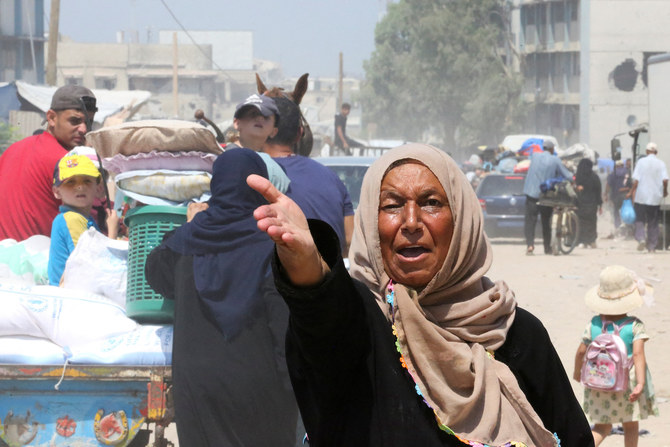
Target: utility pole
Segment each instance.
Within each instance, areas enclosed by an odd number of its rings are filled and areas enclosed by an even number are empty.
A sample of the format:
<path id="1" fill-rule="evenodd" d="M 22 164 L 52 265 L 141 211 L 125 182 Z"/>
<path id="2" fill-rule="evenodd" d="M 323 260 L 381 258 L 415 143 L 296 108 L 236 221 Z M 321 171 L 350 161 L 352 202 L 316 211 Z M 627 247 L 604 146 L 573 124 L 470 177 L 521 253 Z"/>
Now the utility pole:
<path id="1" fill-rule="evenodd" d="M 177 36 L 177 32 L 173 32 L 173 92 L 174 112 L 174 116 L 176 119 L 179 115 L 178 92 L 178 53 Z"/>
<path id="2" fill-rule="evenodd" d="M 57 53 L 59 29 L 60 0 L 51 0 L 51 5 L 49 29 L 48 44 L 47 66 L 46 69 L 46 81 L 47 85 L 55 86 L 57 83 Z"/>
<path id="3" fill-rule="evenodd" d="M 338 85 L 338 89 L 337 110 L 336 108 L 338 114 L 343 101 L 343 54 L 341 51 L 339 54 L 339 66 Z"/>

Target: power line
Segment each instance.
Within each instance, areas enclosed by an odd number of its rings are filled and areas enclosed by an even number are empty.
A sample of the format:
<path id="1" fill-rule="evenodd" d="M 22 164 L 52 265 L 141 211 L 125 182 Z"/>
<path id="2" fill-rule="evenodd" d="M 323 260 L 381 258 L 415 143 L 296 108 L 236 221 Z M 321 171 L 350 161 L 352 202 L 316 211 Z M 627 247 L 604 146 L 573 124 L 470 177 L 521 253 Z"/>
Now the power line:
<path id="1" fill-rule="evenodd" d="M 224 69 L 219 66 L 213 59 L 201 46 L 191 35 L 188 30 L 184 27 L 177 17 L 172 11 L 167 4 L 165 0 L 161 0 L 161 2 L 171 16 L 178 25 L 189 38 L 192 42 L 212 64 L 214 66 L 225 76 L 230 80 L 234 80 L 231 76 L 225 73 Z"/>

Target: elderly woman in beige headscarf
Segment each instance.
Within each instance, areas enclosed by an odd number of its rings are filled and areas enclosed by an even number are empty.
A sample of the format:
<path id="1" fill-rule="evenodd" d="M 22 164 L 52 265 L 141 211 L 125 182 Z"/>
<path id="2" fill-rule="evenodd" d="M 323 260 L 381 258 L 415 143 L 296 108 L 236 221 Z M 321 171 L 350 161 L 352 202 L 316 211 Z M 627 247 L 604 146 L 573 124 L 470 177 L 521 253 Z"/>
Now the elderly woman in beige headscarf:
<path id="1" fill-rule="evenodd" d="M 342 262 L 335 233 L 321 221 L 306 221 L 299 208 L 262 178 L 249 176 L 248 185 L 262 193 L 270 203 L 255 210 L 258 226 L 276 242 L 275 281 L 291 312 L 287 341 L 287 363 L 310 443 L 314 446 L 592 446 L 594 438 L 547 332 L 538 319 L 517 306 L 514 294 L 503 281 L 493 282 L 485 276 L 491 264 L 491 248 L 483 230 L 482 216 L 476 196 L 455 162 L 440 149 L 420 144 L 407 144 L 387 152 L 371 166 L 364 180 L 351 249 L 351 277 Z"/>

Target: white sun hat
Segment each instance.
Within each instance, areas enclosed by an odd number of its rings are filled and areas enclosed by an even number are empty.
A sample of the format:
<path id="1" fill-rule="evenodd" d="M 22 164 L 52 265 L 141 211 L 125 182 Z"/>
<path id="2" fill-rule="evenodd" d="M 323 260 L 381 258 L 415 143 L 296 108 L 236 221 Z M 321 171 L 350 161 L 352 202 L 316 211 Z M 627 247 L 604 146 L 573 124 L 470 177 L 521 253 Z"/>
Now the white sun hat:
<path id="1" fill-rule="evenodd" d="M 595 312 L 606 315 L 619 315 L 627 313 L 639 307 L 646 301 L 650 302 L 653 290 L 653 288 L 637 277 L 636 273 L 620 265 L 613 265 L 607 267 L 601 272 L 599 285 L 593 287 L 585 294 L 585 302 L 588 307 Z"/>

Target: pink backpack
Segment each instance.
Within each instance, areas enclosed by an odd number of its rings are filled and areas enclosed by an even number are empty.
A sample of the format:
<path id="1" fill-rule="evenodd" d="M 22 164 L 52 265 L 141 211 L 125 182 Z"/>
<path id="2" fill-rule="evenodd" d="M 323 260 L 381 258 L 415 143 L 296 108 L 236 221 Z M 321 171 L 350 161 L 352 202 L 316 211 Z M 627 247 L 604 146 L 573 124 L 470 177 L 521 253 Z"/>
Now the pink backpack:
<path id="1" fill-rule="evenodd" d="M 629 359 L 625 343 L 619 334 L 621 327 L 612 322 L 614 333 L 607 333 L 608 321 L 603 321 L 602 333 L 593 339 L 589 344 L 585 353 L 581 371 L 581 383 L 586 387 L 597 390 L 613 392 L 627 391 L 629 378 L 629 371 L 632 365 L 632 359 Z M 623 322 L 622 327 L 632 320 L 628 319 Z"/>

